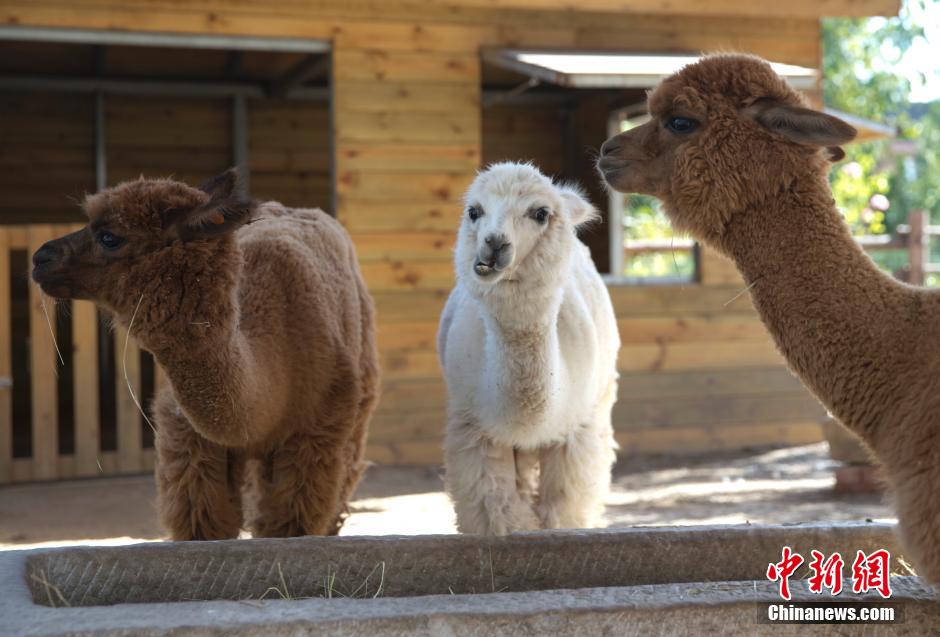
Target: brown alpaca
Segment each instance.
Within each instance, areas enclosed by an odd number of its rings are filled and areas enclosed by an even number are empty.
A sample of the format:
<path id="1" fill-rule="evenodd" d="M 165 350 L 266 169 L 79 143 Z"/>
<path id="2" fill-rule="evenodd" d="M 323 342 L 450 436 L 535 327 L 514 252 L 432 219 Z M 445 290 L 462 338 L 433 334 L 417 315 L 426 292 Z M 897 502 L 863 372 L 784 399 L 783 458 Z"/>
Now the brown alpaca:
<path id="1" fill-rule="evenodd" d="M 362 473 L 367 423 L 376 401 L 378 378 L 372 303 L 361 277 L 351 240 L 338 223 L 320 210 L 291 210 L 273 202 L 259 204 L 236 195 L 236 173 L 229 170 L 198 189 L 167 179 L 130 181 L 88 197 L 83 207 L 91 222 L 84 229 L 43 245 L 33 257 L 33 279 L 52 297 L 91 300 L 111 312 L 156 359 L 170 381 L 154 400 L 159 518 L 173 540 L 234 538 L 243 526 L 242 485 L 257 503 L 246 525 L 257 536 L 335 535 L 342 525 L 348 500 Z"/>
<path id="2" fill-rule="evenodd" d="M 605 141 L 598 167 L 609 185 L 618 190 L 659 196 L 673 224 L 732 259 L 742 273 L 761 317 L 792 369 L 838 419 L 864 439 L 884 466 L 896 503 L 902 540 L 920 575 L 933 584 L 940 584 L 940 502 L 934 493 L 940 473 L 940 292 L 902 285 L 880 271 L 855 242 L 834 203 L 827 181 L 828 161 L 844 156 L 839 146 L 853 138 L 856 131 L 838 119 L 803 107 L 802 99 L 760 59 L 736 54 L 707 57 L 663 81 L 648 99 L 651 122 Z"/>

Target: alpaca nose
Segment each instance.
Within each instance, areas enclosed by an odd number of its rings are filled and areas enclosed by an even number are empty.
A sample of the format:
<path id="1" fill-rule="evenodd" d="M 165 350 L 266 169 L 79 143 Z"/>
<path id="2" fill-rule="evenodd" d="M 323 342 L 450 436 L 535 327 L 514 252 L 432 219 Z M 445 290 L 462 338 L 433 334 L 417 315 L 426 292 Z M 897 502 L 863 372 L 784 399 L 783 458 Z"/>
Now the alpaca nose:
<path id="1" fill-rule="evenodd" d="M 500 251 L 509 245 L 509 241 L 505 234 L 490 234 L 484 240 L 486 244 L 494 253 Z"/>
<path id="2" fill-rule="evenodd" d="M 59 252 L 54 242 L 50 241 L 41 246 L 34 254 L 32 258 L 34 268 L 38 268 L 53 262 L 59 257 Z"/>
<path id="3" fill-rule="evenodd" d="M 605 141 L 601 147 L 600 152 L 601 156 L 604 156 L 618 153 L 623 149 L 617 137 L 612 137 Z"/>

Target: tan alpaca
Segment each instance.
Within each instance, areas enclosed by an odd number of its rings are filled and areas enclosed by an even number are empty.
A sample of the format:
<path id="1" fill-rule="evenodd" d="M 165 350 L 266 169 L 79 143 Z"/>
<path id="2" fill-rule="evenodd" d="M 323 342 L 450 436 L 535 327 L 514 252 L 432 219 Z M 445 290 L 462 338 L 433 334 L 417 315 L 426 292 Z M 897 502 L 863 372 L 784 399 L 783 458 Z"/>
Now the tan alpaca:
<path id="1" fill-rule="evenodd" d="M 367 423 L 376 400 L 378 381 L 372 303 L 361 277 L 351 240 L 337 222 L 319 210 L 291 210 L 273 202 L 258 204 L 236 195 L 236 172 L 228 170 L 199 189 L 167 179 L 130 181 L 88 197 L 84 207 L 91 223 L 82 230 L 45 244 L 33 257 L 33 277 L 46 293 L 58 298 L 90 299 L 112 313 L 155 358 L 171 381 L 154 400 L 159 518 L 173 540 L 236 538 L 243 523 L 241 492 L 244 483 L 254 492 L 257 510 L 245 526 L 261 537 L 337 533 L 344 519 L 347 502 L 361 475 Z"/>
<path id="2" fill-rule="evenodd" d="M 651 122 L 606 141 L 598 165 L 607 182 L 617 190 L 659 196 L 673 224 L 733 259 L 742 273 L 762 319 L 795 373 L 844 424 L 864 439 L 884 466 L 895 497 L 902 538 L 919 574 L 932 584 L 940 584 L 940 502 L 934 494 L 940 475 L 940 292 L 903 285 L 883 274 L 853 240 L 832 198 L 827 180 L 828 161 L 844 155 L 838 146 L 854 138 L 855 130 L 835 118 L 804 108 L 801 98 L 761 60 L 749 56 L 724 55 L 707 58 L 666 79 L 649 97 Z"/>

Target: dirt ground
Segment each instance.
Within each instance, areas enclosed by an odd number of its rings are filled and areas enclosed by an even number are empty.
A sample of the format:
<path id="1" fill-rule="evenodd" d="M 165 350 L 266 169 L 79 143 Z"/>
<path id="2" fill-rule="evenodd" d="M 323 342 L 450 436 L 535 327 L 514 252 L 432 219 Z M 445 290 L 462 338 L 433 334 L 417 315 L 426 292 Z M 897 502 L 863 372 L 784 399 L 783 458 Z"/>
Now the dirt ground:
<path id="1" fill-rule="evenodd" d="M 790 523 L 820 521 L 894 520 L 881 495 L 841 495 L 833 492 L 833 465 L 825 443 L 759 452 L 714 455 L 706 457 L 625 459 L 615 468 L 614 485 L 607 504 L 606 522 L 609 527 L 743 523 Z M 47 484 L 29 484 L 0 488 L 0 550 L 82 543 L 93 544 L 117 544 L 161 539 L 153 507 L 155 491 L 152 476 L 134 476 Z M 359 488 L 342 535 L 455 533 L 452 507 L 442 489 L 441 470 L 437 467 L 372 467 Z"/>

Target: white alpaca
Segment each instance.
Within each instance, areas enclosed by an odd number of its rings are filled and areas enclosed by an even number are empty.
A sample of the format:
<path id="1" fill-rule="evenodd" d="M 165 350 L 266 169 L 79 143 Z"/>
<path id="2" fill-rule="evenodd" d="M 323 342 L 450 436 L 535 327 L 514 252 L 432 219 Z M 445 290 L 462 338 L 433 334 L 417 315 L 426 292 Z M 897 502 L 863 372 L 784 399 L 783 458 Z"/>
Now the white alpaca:
<path id="1" fill-rule="evenodd" d="M 582 528 L 598 525 L 609 489 L 611 465 L 616 458 L 610 415 L 617 391 L 616 363 L 620 340 L 608 292 L 575 228 L 595 217 L 595 210 L 574 187 L 555 184 L 529 164 L 499 163 L 482 172 L 470 186 L 456 244 L 456 284 L 442 314 L 437 346 L 450 395 L 445 446 L 446 487 L 455 505 L 460 532 L 501 535 L 514 531 L 541 528 Z"/>

